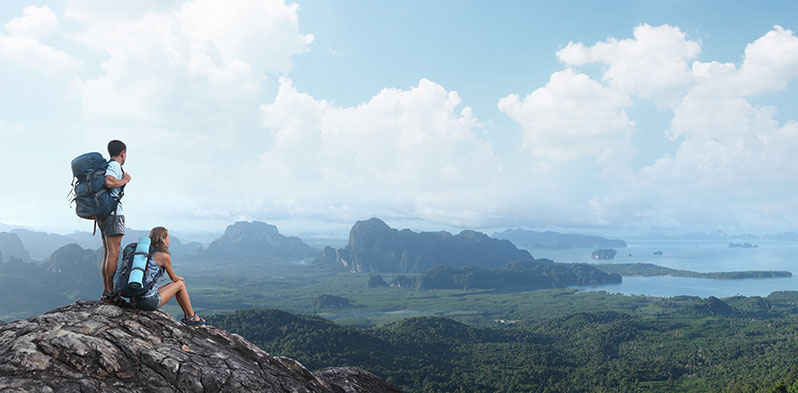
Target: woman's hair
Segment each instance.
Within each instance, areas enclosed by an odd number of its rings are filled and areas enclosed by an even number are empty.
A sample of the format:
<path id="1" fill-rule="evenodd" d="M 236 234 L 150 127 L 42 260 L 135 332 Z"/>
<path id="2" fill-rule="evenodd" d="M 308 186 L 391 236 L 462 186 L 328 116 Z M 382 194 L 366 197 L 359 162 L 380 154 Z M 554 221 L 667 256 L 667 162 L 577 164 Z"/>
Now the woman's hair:
<path id="1" fill-rule="evenodd" d="M 168 230 L 162 226 L 158 226 L 153 228 L 149 233 L 149 237 L 151 240 L 151 245 L 154 249 L 168 253 L 169 251 L 167 246 L 166 241 L 168 234 Z"/>

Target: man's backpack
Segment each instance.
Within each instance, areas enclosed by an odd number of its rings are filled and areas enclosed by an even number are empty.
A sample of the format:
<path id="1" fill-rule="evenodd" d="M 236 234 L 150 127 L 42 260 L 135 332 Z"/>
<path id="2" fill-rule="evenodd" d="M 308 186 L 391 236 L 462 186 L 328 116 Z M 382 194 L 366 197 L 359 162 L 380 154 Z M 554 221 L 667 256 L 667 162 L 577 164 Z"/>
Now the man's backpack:
<path id="1" fill-rule="evenodd" d="M 109 163 L 100 153 L 94 152 L 81 155 L 74 159 L 71 164 L 73 175 L 72 189 L 70 196 L 74 195 L 71 201 L 75 203 L 77 215 L 81 218 L 103 220 L 116 210 L 124 190 L 123 185 L 119 198 L 112 197 L 109 189 L 105 187 L 105 173 Z"/>
<path id="2" fill-rule="evenodd" d="M 137 243 L 130 243 L 123 249 L 121 262 L 118 267 L 114 277 L 114 292 L 117 293 L 121 292 L 122 296 L 129 298 L 138 296 L 142 296 L 148 292 L 156 282 L 148 280 L 148 275 L 144 274 L 141 287 L 128 285 L 131 273 L 134 269 L 133 262 L 136 251 Z M 151 257 L 151 253 L 146 253 L 147 260 Z M 149 262 L 147 262 L 145 269 L 149 267 Z"/>

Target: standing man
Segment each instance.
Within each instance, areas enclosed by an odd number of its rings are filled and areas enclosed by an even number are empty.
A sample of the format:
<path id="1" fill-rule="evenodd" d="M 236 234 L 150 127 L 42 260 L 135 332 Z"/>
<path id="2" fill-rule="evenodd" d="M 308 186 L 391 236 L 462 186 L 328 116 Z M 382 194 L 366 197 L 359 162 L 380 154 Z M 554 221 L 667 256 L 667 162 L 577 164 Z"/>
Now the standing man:
<path id="1" fill-rule="evenodd" d="M 104 255 L 102 266 L 102 272 L 104 291 L 101 298 L 102 302 L 123 306 L 128 303 L 122 298 L 120 293 L 114 293 L 114 287 L 113 278 L 117 268 L 117 262 L 119 257 L 121 242 L 125 229 L 125 218 L 121 203 L 117 205 L 116 210 L 103 220 L 98 222 L 101 232 L 103 241 Z M 108 143 L 107 149 L 111 157 L 105 175 L 105 185 L 113 198 L 119 201 L 123 195 L 123 187 L 131 180 L 131 176 L 121 169 L 126 160 L 126 145 L 118 140 L 113 140 Z"/>

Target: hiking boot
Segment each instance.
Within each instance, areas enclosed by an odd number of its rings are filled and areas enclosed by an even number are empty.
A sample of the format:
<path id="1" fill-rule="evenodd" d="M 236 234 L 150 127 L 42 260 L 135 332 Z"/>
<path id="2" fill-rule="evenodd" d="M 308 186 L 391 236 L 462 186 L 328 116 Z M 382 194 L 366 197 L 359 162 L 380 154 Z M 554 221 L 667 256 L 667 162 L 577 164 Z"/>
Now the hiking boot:
<path id="1" fill-rule="evenodd" d="M 107 292 L 103 292 L 100 301 L 104 303 L 111 304 L 124 308 L 130 307 L 130 303 L 126 301 L 126 300 L 122 298 L 121 293 L 117 293 L 115 294 Z"/>

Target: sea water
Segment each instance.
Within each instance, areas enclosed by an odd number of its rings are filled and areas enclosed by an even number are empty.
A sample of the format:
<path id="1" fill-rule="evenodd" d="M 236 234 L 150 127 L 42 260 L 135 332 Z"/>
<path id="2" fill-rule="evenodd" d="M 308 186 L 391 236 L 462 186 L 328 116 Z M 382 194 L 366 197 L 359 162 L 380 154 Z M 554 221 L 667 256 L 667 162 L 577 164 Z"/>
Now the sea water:
<path id="1" fill-rule="evenodd" d="M 574 287 L 584 291 L 603 291 L 633 295 L 662 296 L 676 296 L 680 295 L 725 297 L 738 295 L 749 296 L 766 296 L 772 292 L 784 290 L 798 290 L 798 242 L 767 240 L 714 240 L 635 239 L 627 240 L 628 248 L 615 248 L 618 253 L 613 260 L 597 261 L 591 258 L 592 249 L 544 250 L 540 249 L 528 250 L 536 258 L 547 258 L 559 262 L 602 263 L 650 263 L 670 268 L 700 272 L 742 271 L 751 270 L 775 270 L 792 272 L 795 276 L 788 278 L 749 279 L 735 280 L 715 280 L 696 278 L 664 276 L 646 277 L 624 276 L 622 283 L 584 287 Z M 728 248 L 730 242 L 740 243 L 747 242 L 758 245 L 758 248 Z M 662 255 L 654 255 L 654 251 L 662 251 Z"/>

